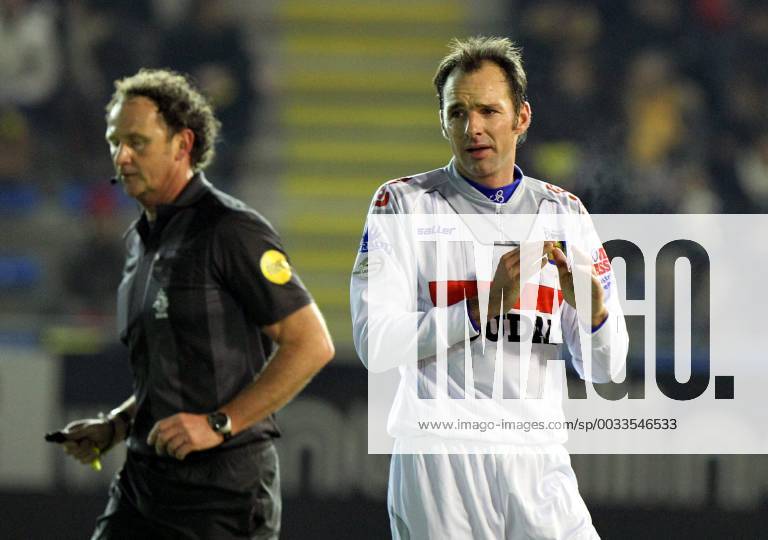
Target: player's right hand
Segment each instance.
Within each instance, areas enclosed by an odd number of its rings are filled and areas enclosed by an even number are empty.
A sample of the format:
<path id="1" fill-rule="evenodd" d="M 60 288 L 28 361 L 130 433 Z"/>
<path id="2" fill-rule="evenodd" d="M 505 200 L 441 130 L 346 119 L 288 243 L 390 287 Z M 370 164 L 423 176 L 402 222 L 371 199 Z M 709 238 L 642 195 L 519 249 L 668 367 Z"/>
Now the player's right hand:
<path id="1" fill-rule="evenodd" d="M 501 256 L 493 280 L 489 296 L 489 305 L 488 318 L 493 317 L 499 314 L 499 307 L 502 314 L 509 312 L 518 301 L 520 294 L 520 286 L 547 264 L 547 258 L 553 248 L 554 242 L 543 242 L 540 257 L 535 258 L 526 265 L 521 265 L 521 248 L 515 248 Z"/>
<path id="2" fill-rule="evenodd" d="M 113 430 L 106 419 L 83 419 L 70 422 L 61 432 L 69 439 L 62 443 L 63 451 L 84 464 L 91 464 L 99 455 L 105 451 L 112 441 L 113 435 Z"/>

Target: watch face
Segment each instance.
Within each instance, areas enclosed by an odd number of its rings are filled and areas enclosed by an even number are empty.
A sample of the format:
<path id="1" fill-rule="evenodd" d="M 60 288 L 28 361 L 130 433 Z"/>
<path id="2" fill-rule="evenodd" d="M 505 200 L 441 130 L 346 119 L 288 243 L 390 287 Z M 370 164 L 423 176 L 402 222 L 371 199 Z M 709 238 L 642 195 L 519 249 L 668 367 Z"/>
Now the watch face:
<path id="1" fill-rule="evenodd" d="M 224 413 L 216 412 L 209 415 L 208 418 L 209 423 L 214 431 L 219 432 L 226 426 L 227 422 L 227 417 Z"/>

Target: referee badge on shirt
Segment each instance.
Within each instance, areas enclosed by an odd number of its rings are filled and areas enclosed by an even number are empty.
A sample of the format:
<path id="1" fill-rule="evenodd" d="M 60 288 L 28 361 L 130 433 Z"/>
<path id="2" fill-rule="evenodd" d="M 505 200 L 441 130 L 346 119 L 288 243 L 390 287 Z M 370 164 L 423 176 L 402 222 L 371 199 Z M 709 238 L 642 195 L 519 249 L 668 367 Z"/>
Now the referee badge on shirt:
<path id="1" fill-rule="evenodd" d="M 260 268 L 265 278 L 271 282 L 280 285 L 287 283 L 292 278 L 292 272 L 285 255 L 279 251 L 270 249 L 264 252 L 260 260 Z"/>

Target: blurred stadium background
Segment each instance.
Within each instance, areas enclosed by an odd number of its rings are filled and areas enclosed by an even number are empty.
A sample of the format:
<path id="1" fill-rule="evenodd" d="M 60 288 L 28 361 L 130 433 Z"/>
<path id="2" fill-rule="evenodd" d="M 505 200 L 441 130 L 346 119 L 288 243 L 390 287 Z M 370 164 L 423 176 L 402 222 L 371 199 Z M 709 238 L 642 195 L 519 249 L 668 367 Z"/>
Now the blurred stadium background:
<path id="1" fill-rule="evenodd" d="M 558 184 L 582 197 L 592 213 L 763 213 L 768 211 L 768 6 L 763 0 L 509 0 L 283 0 L 200 0 L 70 1 L 0 0 L 0 538 L 86 538 L 106 499 L 106 485 L 123 458 L 116 450 L 100 474 L 68 462 L 41 437 L 69 419 L 111 408 L 131 391 L 127 359 L 114 333 L 114 293 L 121 267 L 121 233 L 138 213 L 133 203 L 106 182 L 112 172 L 104 139 L 103 110 L 115 78 L 134 73 L 140 66 L 169 67 L 190 73 L 215 101 L 225 130 L 209 178 L 263 212 L 280 230 L 294 263 L 327 316 L 339 352 L 336 360 L 279 418 L 286 436 L 280 441 L 285 505 L 283 538 L 388 538 L 385 498 L 388 456 L 366 456 L 366 373 L 352 351 L 347 285 L 369 199 L 381 182 L 443 165 L 450 153 L 440 134 L 431 77 L 450 37 L 483 33 L 508 35 L 523 45 L 535 120 L 518 158 L 526 173 Z M 762 456 L 629 456 L 573 456 L 581 488 L 604 538 L 759 538 L 768 534 L 768 461 Z"/>

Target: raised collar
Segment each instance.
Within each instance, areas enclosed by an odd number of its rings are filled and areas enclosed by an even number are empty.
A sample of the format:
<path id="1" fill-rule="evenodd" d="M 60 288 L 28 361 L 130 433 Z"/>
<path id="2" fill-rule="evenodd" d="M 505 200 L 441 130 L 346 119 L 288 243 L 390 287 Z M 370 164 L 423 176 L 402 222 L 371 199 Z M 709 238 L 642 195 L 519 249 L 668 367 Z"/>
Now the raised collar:
<path id="1" fill-rule="evenodd" d="M 144 211 L 136 222 L 135 227 L 145 245 L 152 233 L 161 231 L 172 217 L 179 211 L 192 205 L 209 192 L 212 186 L 205 176 L 203 172 L 196 172 L 185 186 L 175 200 L 170 203 L 158 205 L 156 209 L 156 218 L 154 224 L 150 225 L 150 223 Z"/>
<path id="2" fill-rule="evenodd" d="M 514 165 L 513 178 L 512 182 L 499 188 L 489 188 L 474 181 L 462 175 L 461 176 L 465 181 L 475 189 L 486 197 L 491 201 L 498 204 L 502 204 L 510 200 L 523 177 L 523 171 L 516 165 Z"/>
<path id="3" fill-rule="evenodd" d="M 514 186 L 510 191 L 509 197 L 505 197 L 505 203 L 501 204 L 494 202 L 487 196 L 479 190 L 474 187 L 466 178 L 461 175 L 455 163 L 455 158 L 452 158 L 444 169 L 452 185 L 465 197 L 476 204 L 480 204 L 488 208 L 494 208 L 496 212 L 505 212 L 511 201 L 519 200 L 523 196 L 525 181 L 525 176 L 523 171 L 515 164 L 513 176 L 513 182 L 505 187 Z"/>

